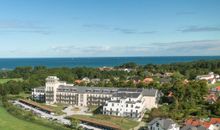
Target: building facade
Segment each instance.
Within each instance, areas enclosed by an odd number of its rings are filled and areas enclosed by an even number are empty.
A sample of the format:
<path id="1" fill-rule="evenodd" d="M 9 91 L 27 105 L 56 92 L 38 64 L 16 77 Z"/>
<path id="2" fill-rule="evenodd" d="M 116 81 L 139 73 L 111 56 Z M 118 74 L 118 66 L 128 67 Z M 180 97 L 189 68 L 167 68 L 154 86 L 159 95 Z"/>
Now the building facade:
<path id="1" fill-rule="evenodd" d="M 148 123 L 148 130 L 178 130 L 180 129 L 179 125 L 172 120 L 173 119 L 165 118 L 156 118 L 154 119 Z"/>
<path id="2" fill-rule="evenodd" d="M 42 102 L 46 102 L 45 95 L 45 87 L 38 87 L 37 89 L 33 89 L 32 92 L 32 99 L 34 99 L 36 101 Z"/>
<path id="3" fill-rule="evenodd" d="M 50 76 L 46 78 L 45 87 L 34 88 L 32 92 L 32 98 L 46 102 L 46 104 L 51 104 L 58 103 L 74 105 L 79 106 L 91 106 L 89 105 L 103 106 L 103 114 L 119 116 L 135 118 L 141 118 L 143 115 L 146 109 L 150 109 L 158 106 L 158 102 L 160 95 L 159 91 L 155 89 L 139 89 L 117 88 L 95 87 L 75 86 L 72 84 L 68 84 L 64 81 L 60 81 L 56 76 Z"/>
<path id="4" fill-rule="evenodd" d="M 103 107 L 103 114 L 118 116 L 126 117 L 135 118 L 139 119 L 143 117 L 146 109 L 156 108 L 158 105 L 158 103 L 160 95 L 159 91 L 155 89 L 133 89 L 123 88 L 119 88 L 116 93 L 113 94 L 110 100 L 107 101 Z"/>

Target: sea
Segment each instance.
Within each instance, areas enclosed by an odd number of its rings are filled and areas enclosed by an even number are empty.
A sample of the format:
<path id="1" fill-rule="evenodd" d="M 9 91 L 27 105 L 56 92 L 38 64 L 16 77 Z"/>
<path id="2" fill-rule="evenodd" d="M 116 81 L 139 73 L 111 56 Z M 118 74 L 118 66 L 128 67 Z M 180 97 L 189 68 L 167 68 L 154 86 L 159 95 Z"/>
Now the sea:
<path id="1" fill-rule="evenodd" d="M 88 67 L 101 67 L 105 66 L 108 67 L 117 66 L 126 63 L 130 62 L 134 62 L 141 65 L 152 64 L 168 64 L 173 63 L 186 62 L 202 60 L 209 60 L 220 59 L 220 56 L 164 56 L 160 57 L 158 56 L 156 57 L 93 57 L 73 58 L 0 58 L 0 69 L 2 70 L 13 69 L 20 66 L 33 66 L 31 67 L 38 66 L 45 66 L 49 68 L 64 67 L 83 67 L 81 66 Z"/>

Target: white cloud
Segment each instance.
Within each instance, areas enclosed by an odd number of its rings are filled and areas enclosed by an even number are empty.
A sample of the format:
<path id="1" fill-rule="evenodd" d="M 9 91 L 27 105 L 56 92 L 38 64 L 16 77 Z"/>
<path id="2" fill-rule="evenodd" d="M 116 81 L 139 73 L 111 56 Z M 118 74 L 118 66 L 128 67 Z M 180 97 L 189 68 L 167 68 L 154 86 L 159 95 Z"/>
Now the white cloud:
<path id="1" fill-rule="evenodd" d="M 86 46 L 76 45 L 54 46 L 49 47 L 51 48 L 47 48 L 44 50 L 36 50 L 34 51 L 18 49 L 9 52 L 10 54 L 8 55 L 20 55 L 18 56 L 24 55 L 24 57 L 37 57 L 41 56 L 46 57 L 95 57 L 116 56 L 180 56 L 213 55 L 220 55 L 220 40 L 195 40 L 193 41 L 177 41 L 173 42 L 155 43 L 151 43 L 132 45 L 125 46 L 119 45 L 115 46 L 105 45 L 100 45 Z"/>
<path id="2" fill-rule="evenodd" d="M 27 21 L 13 20 L 0 20 L 0 32 L 3 33 L 36 33 L 46 35 L 52 33 L 50 32 L 48 27 L 45 27 L 34 22 Z"/>

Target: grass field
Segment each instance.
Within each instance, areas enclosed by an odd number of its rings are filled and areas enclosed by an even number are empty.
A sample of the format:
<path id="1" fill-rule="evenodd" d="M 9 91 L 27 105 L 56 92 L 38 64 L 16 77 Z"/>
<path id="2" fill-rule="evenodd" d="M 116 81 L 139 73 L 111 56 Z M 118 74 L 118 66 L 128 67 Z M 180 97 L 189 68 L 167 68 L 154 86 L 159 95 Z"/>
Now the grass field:
<path id="1" fill-rule="evenodd" d="M 43 126 L 42 126 L 32 123 L 21 120 L 16 118 L 11 115 L 0 105 L 0 130 L 54 130 Z"/>
<path id="2" fill-rule="evenodd" d="M 12 80 L 15 81 L 23 81 L 23 79 L 21 78 L 13 78 L 9 79 L 0 79 L 0 84 L 7 83 L 7 82 Z"/>
<path id="3" fill-rule="evenodd" d="M 109 116 L 105 115 L 96 115 L 92 116 L 78 115 L 74 115 L 73 118 L 78 119 L 82 119 L 95 120 L 95 121 L 103 124 L 107 124 L 105 123 L 115 125 L 119 127 L 123 130 L 128 130 L 135 127 L 140 123 L 129 119 L 118 117 Z"/>

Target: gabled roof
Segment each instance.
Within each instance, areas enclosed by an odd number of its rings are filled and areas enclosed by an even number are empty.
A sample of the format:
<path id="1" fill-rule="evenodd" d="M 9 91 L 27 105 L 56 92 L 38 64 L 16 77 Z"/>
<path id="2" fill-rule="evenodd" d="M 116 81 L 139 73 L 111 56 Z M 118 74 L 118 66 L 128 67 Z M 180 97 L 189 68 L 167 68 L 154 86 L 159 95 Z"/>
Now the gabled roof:
<path id="1" fill-rule="evenodd" d="M 146 79 L 142 80 L 143 83 L 148 84 L 154 81 L 153 78 L 144 78 Z"/>
<path id="2" fill-rule="evenodd" d="M 219 123 L 220 125 L 220 118 L 211 118 L 210 123 L 215 124 Z"/>
<path id="3" fill-rule="evenodd" d="M 191 125 L 187 125 L 182 128 L 180 129 L 183 130 L 197 130 L 197 127 Z"/>
<path id="4" fill-rule="evenodd" d="M 187 125 L 185 126 L 179 130 L 208 130 L 206 127 L 202 126 L 197 126 Z"/>
<path id="5" fill-rule="evenodd" d="M 148 123 L 148 125 L 152 125 L 156 123 L 160 123 L 159 124 L 161 127 L 162 128 L 166 130 L 171 127 L 172 124 L 176 124 L 173 120 L 168 118 L 166 119 L 159 118 L 155 118 L 155 119 Z"/>
<path id="6" fill-rule="evenodd" d="M 197 130 L 207 130 L 209 129 L 203 126 L 199 126 L 198 125 Z"/>
<path id="7" fill-rule="evenodd" d="M 187 125 L 191 125 L 199 128 L 199 126 L 201 130 L 204 129 L 201 127 L 205 127 L 207 129 L 211 126 L 209 125 L 220 123 L 220 118 L 211 118 L 210 121 L 202 121 L 198 119 L 189 119 L 184 123 Z"/>
<path id="8" fill-rule="evenodd" d="M 216 89 L 216 91 L 220 91 L 220 86 L 218 86 L 214 89 Z"/>

